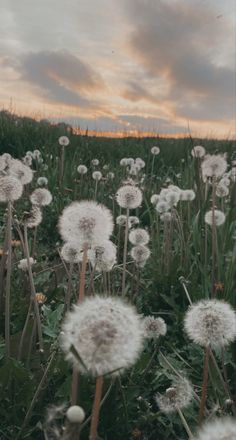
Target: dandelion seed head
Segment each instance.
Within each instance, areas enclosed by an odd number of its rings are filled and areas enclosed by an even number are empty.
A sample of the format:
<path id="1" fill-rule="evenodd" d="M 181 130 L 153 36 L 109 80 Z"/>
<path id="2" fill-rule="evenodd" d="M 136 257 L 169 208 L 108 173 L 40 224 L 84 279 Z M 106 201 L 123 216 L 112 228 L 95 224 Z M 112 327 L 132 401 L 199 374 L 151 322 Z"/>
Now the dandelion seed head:
<path id="1" fill-rule="evenodd" d="M 33 205 L 44 206 L 46 206 L 50 204 L 52 200 L 52 195 L 50 191 L 48 189 L 44 188 L 39 188 L 35 190 L 34 190 L 30 197 L 30 200 Z"/>
<path id="2" fill-rule="evenodd" d="M 89 248 L 88 255 L 89 261 L 90 261 L 92 265 L 98 272 L 103 272 L 101 271 L 107 272 L 111 270 L 116 262 L 116 254 L 117 250 L 115 245 L 109 240 L 105 240 L 101 242 L 99 242 L 94 244 L 90 250 Z"/>
<path id="3" fill-rule="evenodd" d="M 42 176 L 43 177 L 39 177 L 37 180 L 37 184 L 40 186 L 47 186 L 48 182 L 48 179 L 47 178 Z"/>
<path id="4" fill-rule="evenodd" d="M 201 165 L 202 171 L 203 180 L 205 181 L 208 177 L 213 177 L 218 178 L 222 176 L 225 172 L 227 169 L 227 163 L 224 157 L 220 155 L 206 155 Z"/>
<path id="5" fill-rule="evenodd" d="M 128 166 L 127 159 L 128 158 L 122 158 L 120 161 L 120 166 L 124 167 Z"/>
<path id="6" fill-rule="evenodd" d="M 166 390 L 165 394 L 156 394 L 156 401 L 159 407 L 162 412 L 167 413 L 175 412 L 176 410 L 186 408 L 190 404 L 193 397 L 193 389 L 191 383 L 185 378 L 177 379 L 173 382 L 171 387 Z"/>
<path id="7" fill-rule="evenodd" d="M 78 173 L 83 175 L 87 173 L 88 170 L 86 166 L 84 165 L 80 165 L 77 167 L 77 171 Z"/>
<path id="8" fill-rule="evenodd" d="M 24 185 L 25 185 L 31 182 L 33 178 L 33 172 L 30 167 L 27 166 L 17 159 L 11 159 L 8 172 L 9 172 L 9 175 L 11 175 L 19 180 Z"/>
<path id="9" fill-rule="evenodd" d="M 116 198 L 117 202 L 120 207 L 130 209 L 134 209 L 140 206 L 142 202 L 142 193 L 140 189 L 131 185 L 126 185 L 119 188 L 116 194 Z"/>
<path id="10" fill-rule="evenodd" d="M 126 224 L 126 216 L 124 215 L 120 215 L 118 216 L 117 216 L 116 220 L 116 224 L 120 226 L 125 226 Z"/>
<path id="11" fill-rule="evenodd" d="M 194 439 L 197 440 L 236 440 L 236 423 L 235 419 L 228 417 L 224 417 L 220 418 L 216 418 L 213 420 L 204 424 L 202 428 L 199 431 Z"/>
<path id="12" fill-rule="evenodd" d="M 150 238 L 149 234 L 146 230 L 141 228 L 139 228 L 132 230 L 129 234 L 129 241 L 134 245 L 145 245 L 149 242 Z"/>
<path id="13" fill-rule="evenodd" d="M 97 181 L 101 180 L 102 178 L 102 173 L 99 171 L 94 171 L 92 174 L 92 178 Z"/>
<path id="14" fill-rule="evenodd" d="M 30 167 L 32 164 L 32 156 L 30 155 L 25 155 L 23 159 L 22 158 L 22 162 L 27 166 Z"/>
<path id="15" fill-rule="evenodd" d="M 205 156 L 206 152 L 204 147 L 199 145 L 200 146 L 195 146 L 191 151 L 192 156 L 195 157 L 200 158 L 204 156 Z"/>
<path id="16" fill-rule="evenodd" d="M 143 245 L 139 245 L 132 247 L 132 248 L 130 253 L 132 258 L 138 266 L 141 265 L 141 268 L 143 263 L 146 263 L 148 257 L 149 259 L 151 253 L 150 250 L 147 246 Z"/>
<path id="17" fill-rule="evenodd" d="M 150 202 L 153 204 L 151 205 L 155 205 L 159 202 L 160 198 L 160 195 L 156 194 L 153 194 L 151 197 Z"/>
<path id="18" fill-rule="evenodd" d="M 160 148 L 156 146 L 153 146 L 151 149 L 151 153 L 154 155 L 158 155 L 160 152 Z"/>
<path id="19" fill-rule="evenodd" d="M 31 211 L 24 216 L 23 223 L 27 228 L 33 228 L 39 226 L 39 225 L 42 221 L 42 213 L 40 209 L 37 205 L 33 205 Z"/>
<path id="20" fill-rule="evenodd" d="M 214 211 L 214 215 L 215 225 L 217 226 L 221 226 L 225 221 L 225 215 L 222 211 L 215 209 Z M 204 219 L 205 219 L 205 223 L 206 223 L 211 226 L 213 225 L 213 211 L 211 210 L 207 212 L 206 213 Z"/>
<path id="21" fill-rule="evenodd" d="M 225 197 L 229 195 L 229 188 L 223 184 L 221 183 L 219 183 L 216 188 L 216 195 L 221 198 Z"/>
<path id="22" fill-rule="evenodd" d="M 230 186 L 230 178 L 228 177 L 228 173 L 227 175 L 223 176 L 221 180 L 219 181 L 219 185 L 223 185 L 227 187 Z"/>
<path id="23" fill-rule="evenodd" d="M 135 225 L 138 225 L 140 222 L 139 218 L 136 216 L 129 216 L 129 226 L 132 227 Z"/>
<path id="24" fill-rule="evenodd" d="M 212 299 L 210 300 L 202 300 L 192 305 L 186 313 L 184 321 L 184 327 L 188 337 L 196 343 L 202 346 L 207 346 L 210 344 L 213 348 L 227 346 L 236 339 L 236 317 L 235 312 L 229 304 L 223 301 Z"/>
<path id="25" fill-rule="evenodd" d="M 74 306 L 73 311 L 67 313 L 62 329 L 61 341 L 61 345 L 67 359 L 73 363 L 82 373 L 86 373 L 86 369 L 93 376 L 99 376 L 111 373 L 117 370 L 119 372 L 133 365 L 137 359 L 142 348 L 143 338 L 143 325 L 140 317 L 132 306 L 127 304 L 116 298 L 108 297 L 94 296 L 83 301 L 80 305 Z M 72 345 L 74 346 L 82 362 L 70 350 Z"/>
<path id="26" fill-rule="evenodd" d="M 21 182 L 15 177 L 11 176 L 3 176 L 5 177 L 0 177 L 0 202 L 6 203 L 5 202 L 18 200 L 22 195 L 23 191 L 23 186 Z"/>
<path id="27" fill-rule="evenodd" d="M 115 174 L 112 172 L 110 172 L 107 174 L 107 178 L 111 180 L 113 180 L 115 178 Z"/>
<path id="28" fill-rule="evenodd" d="M 69 407 L 66 413 L 66 416 L 69 422 L 72 423 L 76 423 L 80 424 L 84 421 L 85 417 L 85 413 L 82 407 L 81 407 L 77 405 L 72 405 L 74 406 Z"/>
<path id="29" fill-rule="evenodd" d="M 38 161 L 41 157 L 41 153 L 40 150 L 36 149 L 32 152 L 32 157 L 36 160 Z"/>
<path id="30" fill-rule="evenodd" d="M 144 325 L 145 338 L 150 339 L 148 338 L 152 338 L 156 339 L 160 337 L 165 335 L 167 331 L 167 327 L 165 321 L 161 318 L 156 318 L 152 316 L 146 316 L 143 321 Z"/>
<path id="31" fill-rule="evenodd" d="M 156 211 L 161 214 L 168 211 L 170 208 L 170 206 L 168 202 L 162 200 L 160 201 L 159 201 L 155 207 Z"/>
<path id="32" fill-rule="evenodd" d="M 99 161 L 98 159 L 93 159 L 91 162 L 92 165 L 94 166 L 98 166 L 100 162 Z"/>
<path id="33" fill-rule="evenodd" d="M 195 199 L 196 195 L 194 191 L 190 189 L 188 191 L 188 189 L 186 190 L 182 190 L 180 194 L 180 200 L 185 201 L 191 201 Z"/>
<path id="34" fill-rule="evenodd" d="M 126 159 L 127 161 L 127 166 L 131 166 L 134 165 L 135 161 L 133 158 L 128 158 Z"/>
<path id="35" fill-rule="evenodd" d="M 61 250 L 61 255 L 64 260 L 69 263 L 78 263 L 82 261 L 83 259 L 83 247 L 82 243 L 77 242 L 66 242 L 63 246 Z"/>
<path id="36" fill-rule="evenodd" d="M 112 215 L 109 209 L 104 206 L 93 201 L 83 201 L 79 202 L 74 202 L 64 209 L 59 221 L 59 231 L 64 241 L 78 241 L 84 243 L 90 244 L 90 245 L 98 240 L 104 239 L 109 239 L 114 227 Z"/>
<path id="37" fill-rule="evenodd" d="M 28 269 L 28 263 L 26 257 L 25 259 L 21 259 L 19 262 L 17 267 L 21 270 L 23 271 L 27 271 Z M 36 260 L 35 260 L 31 257 L 30 256 L 29 261 L 30 266 L 34 265 L 36 262 Z"/>
<path id="38" fill-rule="evenodd" d="M 165 197 L 166 200 L 169 205 L 169 206 L 173 207 L 171 206 L 175 206 L 177 205 L 180 198 L 180 193 L 176 191 L 170 190 L 169 190 Z"/>
<path id="39" fill-rule="evenodd" d="M 63 136 L 59 137 L 58 141 L 61 146 L 68 146 L 70 142 L 69 138 L 66 136 Z"/>
<path id="40" fill-rule="evenodd" d="M 145 161 L 142 159 L 138 157 L 138 158 L 135 159 L 135 165 L 138 166 L 139 169 L 143 169 L 145 166 Z"/>

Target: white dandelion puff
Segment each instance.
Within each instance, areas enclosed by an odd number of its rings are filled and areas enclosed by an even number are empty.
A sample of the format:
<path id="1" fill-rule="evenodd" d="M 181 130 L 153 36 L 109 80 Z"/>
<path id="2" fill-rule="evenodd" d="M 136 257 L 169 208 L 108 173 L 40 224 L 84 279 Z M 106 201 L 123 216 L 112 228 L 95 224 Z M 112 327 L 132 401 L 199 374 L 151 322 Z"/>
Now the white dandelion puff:
<path id="1" fill-rule="evenodd" d="M 126 159 L 127 161 L 127 166 L 128 166 L 132 167 L 130 166 L 134 165 L 135 161 L 133 158 L 128 158 Z"/>
<path id="2" fill-rule="evenodd" d="M 229 188 L 221 183 L 219 181 L 219 183 L 216 187 L 216 195 L 221 198 L 225 197 L 229 195 Z"/>
<path id="3" fill-rule="evenodd" d="M 79 165 L 77 168 L 77 172 L 82 175 L 86 174 L 88 170 L 86 166 L 84 165 Z"/>
<path id="4" fill-rule="evenodd" d="M 69 263 L 78 263 L 82 261 L 83 259 L 83 246 L 81 243 L 71 242 L 66 242 L 63 246 L 61 250 L 61 255 L 63 259 L 64 260 Z"/>
<path id="5" fill-rule="evenodd" d="M 40 158 L 41 160 L 41 152 L 37 149 L 36 149 L 32 152 L 32 156 L 35 160 L 39 161 Z"/>
<path id="6" fill-rule="evenodd" d="M 190 307 L 185 316 L 184 323 L 184 327 L 188 337 L 196 343 L 202 346 L 206 346 L 211 345 L 213 348 L 227 346 L 236 339 L 236 317 L 235 312 L 229 304 L 223 301 L 212 299 L 210 300 L 203 300 L 198 302 Z"/>
<path id="7" fill-rule="evenodd" d="M 37 184 L 40 186 L 47 186 L 48 182 L 48 179 L 46 177 L 42 176 L 40 176 L 37 180 Z"/>
<path id="8" fill-rule="evenodd" d="M 12 202 L 19 199 L 22 195 L 23 191 L 23 186 L 21 182 L 16 178 L 12 176 L 3 176 L 5 177 L 0 177 L 0 202 Z"/>
<path id="9" fill-rule="evenodd" d="M 141 228 L 137 228 L 137 229 L 132 230 L 129 235 L 129 241 L 134 245 L 145 245 L 149 242 L 150 238 L 149 234 L 146 230 Z"/>
<path id="10" fill-rule="evenodd" d="M 32 156 L 30 155 L 25 155 L 22 160 L 22 161 L 26 166 L 30 167 L 32 164 Z"/>
<path id="11" fill-rule="evenodd" d="M 28 228 L 33 228 L 39 226 L 39 225 L 42 221 L 42 213 L 40 209 L 37 205 L 33 205 L 31 210 L 29 213 L 25 213 L 22 223 Z"/>
<path id="12" fill-rule="evenodd" d="M 225 221 L 225 215 L 222 211 L 215 209 L 214 212 L 214 217 L 215 225 L 217 226 L 221 226 Z M 213 225 L 213 210 L 207 211 L 204 218 L 206 223 L 211 226 Z"/>
<path id="13" fill-rule="evenodd" d="M 80 202 L 74 202 L 64 209 L 59 221 L 59 230 L 63 240 L 68 241 L 81 241 L 79 242 L 90 244 L 100 239 L 109 239 L 114 227 L 112 215 L 109 209 L 104 206 L 93 201 L 82 201 Z"/>
<path id="14" fill-rule="evenodd" d="M 120 166 L 124 167 L 128 166 L 127 160 L 129 159 L 126 158 L 122 158 L 120 161 Z"/>
<path id="15" fill-rule="evenodd" d="M 206 155 L 201 165 L 202 171 L 203 180 L 205 181 L 208 177 L 213 177 L 218 178 L 222 176 L 225 172 L 227 168 L 227 163 L 224 157 L 220 155 Z"/>
<path id="16" fill-rule="evenodd" d="M 116 262 L 116 254 L 117 250 L 115 245 L 109 240 L 106 240 L 99 243 L 95 243 L 92 247 L 92 248 L 88 250 L 88 257 L 93 267 L 96 271 L 103 272 L 101 271 L 107 272 L 111 270 Z"/>
<path id="17" fill-rule="evenodd" d="M 193 438 L 196 440 L 236 440 L 236 420 L 232 418 L 228 417 L 224 417 L 222 418 L 216 418 L 213 420 L 204 424 L 202 428 L 198 431 L 197 435 Z"/>
<path id="18" fill-rule="evenodd" d="M 92 165 L 94 166 L 98 166 L 100 162 L 99 161 L 98 159 L 93 159 L 91 162 Z"/>
<path id="19" fill-rule="evenodd" d="M 115 178 L 115 174 L 112 172 L 110 172 L 107 174 L 107 178 L 111 180 L 113 180 Z"/>
<path id="20" fill-rule="evenodd" d="M 63 136 L 59 137 L 58 141 L 61 146 L 68 146 L 70 142 L 69 138 L 66 136 Z"/>
<path id="21" fill-rule="evenodd" d="M 200 146 L 195 146 L 191 151 L 192 156 L 195 157 L 200 158 L 205 156 L 206 152 L 204 147 L 199 145 Z"/>
<path id="22" fill-rule="evenodd" d="M 169 212 L 164 212 L 164 213 L 160 215 L 160 219 L 165 222 L 167 222 L 171 221 L 172 217 L 172 214 Z"/>
<path id="23" fill-rule="evenodd" d="M 139 169 L 143 169 L 145 166 L 145 161 L 142 159 L 138 157 L 138 158 L 135 159 L 135 165 L 138 166 Z"/>
<path id="24" fill-rule="evenodd" d="M 140 222 L 139 218 L 136 216 L 129 216 L 129 220 L 128 218 L 129 223 L 129 227 L 133 227 L 134 225 L 138 225 Z"/>
<path id="25" fill-rule="evenodd" d="M 160 195 L 156 194 L 153 194 L 151 197 L 150 201 L 152 205 L 156 205 L 159 201 L 160 199 Z"/>
<path id="26" fill-rule="evenodd" d="M 118 299 L 110 297 L 95 296 L 84 300 L 80 305 L 74 306 L 73 311 L 67 313 L 62 327 L 61 346 L 66 355 L 67 360 L 71 361 L 77 369 L 83 373 L 89 373 L 93 376 L 99 376 L 115 372 L 120 372 L 127 368 L 131 367 L 136 361 L 142 348 L 143 340 L 143 326 L 141 318 L 133 307 Z M 78 354 L 77 357 L 71 349 L 72 345 Z"/>
<path id="27" fill-rule="evenodd" d="M 161 336 L 165 336 L 167 331 L 167 327 L 165 321 L 161 318 L 156 318 L 152 316 L 145 316 L 143 320 L 144 326 L 144 330 L 145 338 L 149 339 L 153 338 L 156 339 L 160 337 Z"/>
<path id="28" fill-rule="evenodd" d="M 146 262 L 150 256 L 151 253 L 149 248 L 147 246 L 143 245 L 137 245 L 132 248 L 130 253 L 133 260 L 135 261 L 136 265 L 142 267 Z"/>
<path id="29" fill-rule="evenodd" d="M 165 198 L 170 207 L 176 206 L 177 205 L 180 198 L 180 193 L 176 191 L 171 190 L 166 194 Z"/>
<path id="30" fill-rule="evenodd" d="M 30 167 L 27 166 L 17 159 L 12 159 L 10 163 L 9 170 L 9 174 L 15 177 L 24 185 L 25 185 L 31 182 L 33 178 L 33 172 Z"/>
<path id="31" fill-rule="evenodd" d="M 169 413 L 186 408 L 190 404 L 193 397 L 193 388 L 191 384 L 188 379 L 184 378 L 180 379 L 176 379 L 172 384 L 171 388 L 166 389 L 165 394 L 156 394 L 156 401 L 161 411 L 165 413 Z"/>
<path id="32" fill-rule="evenodd" d="M 28 269 L 28 263 L 26 257 L 25 259 L 21 259 L 19 262 L 17 267 L 21 270 L 23 271 L 27 271 Z M 31 257 L 30 256 L 29 261 L 30 266 L 33 266 L 36 262 L 36 260 L 35 260 Z"/>
<path id="33" fill-rule="evenodd" d="M 119 188 L 116 194 L 116 198 L 117 202 L 120 207 L 130 209 L 134 209 L 140 206 L 142 202 L 142 193 L 140 189 L 136 187 L 130 185 L 126 185 Z"/>
<path id="34" fill-rule="evenodd" d="M 94 171 L 92 174 L 92 178 L 96 181 L 98 181 L 102 179 L 102 173 L 99 171 Z"/>
<path id="35" fill-rule="evenodd" d="M 160 200 L 162 201 L 159 201 L 155 207 L 156 211 L 161 214 L 165 212 L 169 211 L 170 207 L 169 203 L 165 202 L 167 201 Z"/>
<path id="36" fill-rule="evenodd" d="M 50 204 L 52 200 L 52 195 L 50 191 L 48 189 L 44 188 L 39 188 L 35 190 L 34 190 L 32 194 L 30 196 L 30 200 L 33 205 L 44 206 L 46 206 Z"/>
<path id="37" fill-rule="evenodd" d="M 196 195 L 194 191 L 190 189 L 186 189 L 188 190 L 182 190 L 180 194 L 180 200 L 183 201 L 193 201 L 195 199 Z"/>
<path id="38" fill-rule="evenodd" d="M 156 146 L 153 146 L 151 149 L 151 153 L 154 155 L 158 155 L 160 152 L 160 148 Z"/>
<path id="39" fill-rule="evenodd" d="M 85 417 L 85 413 L 82 407 L 81 407 L 77 405 L 72 405 L 74 406 L 71 406 L 67 409 L 66 416 L 69 422 L 71 423 L 75 423 L 80 424 L 84 421 Z"/>

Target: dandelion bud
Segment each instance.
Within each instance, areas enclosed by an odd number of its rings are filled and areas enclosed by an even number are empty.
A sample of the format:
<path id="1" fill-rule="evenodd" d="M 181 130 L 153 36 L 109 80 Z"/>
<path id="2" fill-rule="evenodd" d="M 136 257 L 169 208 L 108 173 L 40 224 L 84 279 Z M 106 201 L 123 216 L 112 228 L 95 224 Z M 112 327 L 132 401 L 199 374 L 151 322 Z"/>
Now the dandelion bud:
<path id="1" fill-rule="evenodd" d="M 116 194 L 116 198 L 118 205 L 124 208 L 130 209 L 134 209 L 140 206 L 142 202 L 142 193 L 140 189 L 136 187 L 130 185 L 126 185 L 119 188 Z"/>
<path id="2" fill-rule="evenodd" d="M 85 417 L 85 413 L 82 407 L 76 405 L 72 405 L 74 406 L 69 407 L 66 413 L 66 416 L 69 422 L 72 423 L 76 423 L 80 424 L 84 421 Z"/>

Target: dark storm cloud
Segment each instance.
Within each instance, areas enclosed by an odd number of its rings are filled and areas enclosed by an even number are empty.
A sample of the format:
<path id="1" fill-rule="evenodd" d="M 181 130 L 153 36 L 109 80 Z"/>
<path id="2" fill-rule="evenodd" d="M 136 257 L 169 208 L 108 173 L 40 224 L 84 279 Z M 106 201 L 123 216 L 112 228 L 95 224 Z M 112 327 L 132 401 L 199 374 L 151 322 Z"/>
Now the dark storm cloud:
<path id="1" fill-rule="evenodd" d="M 22 78 L 26 81 L 37 87 L 46 96 L 49 101 L 56 102 L 70 106 L 89 107 L 93 106 L 93 101 L 87 98 L 84 94 L 103 87 L 103 83 L 100 77 L 86 64 L 78 58 L 67 51 L 43 51 L 35 53 L 29 53 L 21 58 L 20 71 Z"/>

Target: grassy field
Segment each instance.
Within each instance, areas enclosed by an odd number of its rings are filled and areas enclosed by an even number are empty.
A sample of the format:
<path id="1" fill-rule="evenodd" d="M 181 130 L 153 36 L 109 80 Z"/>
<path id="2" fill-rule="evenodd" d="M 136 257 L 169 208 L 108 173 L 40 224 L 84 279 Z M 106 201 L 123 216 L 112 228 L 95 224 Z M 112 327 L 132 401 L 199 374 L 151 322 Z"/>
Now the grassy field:
<path id="1" fill-rule="evenodd" d="M 236 307 L 236 149 L 234 140 L 195 139 L 136 138 L 113 139 L 75 135 L 70 127 L 63 124 L 52 126 L 46 121 L 39 122 L 0 112 L 0 154 L 8 153 L 15 159 L 23 159 L 28 151 L 40 150 L 32 159 L 33 180 L 25 185 L 22 197 L 14 202 L 8 201 L 0 203 L 0 280 L 1 302 L 0 377 L 0 412 L 1 416 L 0 439 L 78 439 L 81 426 L 66 421 L 65 413 L 71 402 L 72 368 L 61 349 L 59 336 L 66 311 L 65 298 L 72 304 L 76 303 L 83 283 L 85 297 L 93 297 L 94 293 L 123 300 L 134 305 L 139 315 L 164 319 L 168 332 L 158 337 L 145 337 L 140 355 L 131 367 L 120 374 L 105 374 L 100 409 L 97 439 L 104 440 L 173 440 L 187 439 L 197 432 L 199 421 L 235 414 L 236 382 L 236 346 L 232 336 L 232 344 L 198 344 L 190 338 L 184 326 L 184 320 L 190 304 L 202 300 L 222 300 Z M 63 242 L 57 223 L 64 210 L 72 201 L 93 200 L 106 206 L 111 211 L 115 225 L 110 240 L 116 245 L 116 261 L 108 271 L 100 271 L 86 260 L 84 247 L 81 263 L 72 264 L 64 260 L 61 253 Z M 80 433 L 80 440 L 88 439 L 97 378 L 90 374 L 82 374 L 79 379 L 79 391 L 76 399 L 87 414 Z M 162 394 L 167 398 L 169 390 L 176 392 L 175 384 L 184 376 L 192 384 L 191 399 L 188 405 L 181 404 L 170 411 L 163 410 L 156 396 Z M 215 177 L 202 179 L 202 159 L 192 156 L 192 148 L 201 144 L 209 155 L 225 155 L 227 170 Z M 52 202 L 41 209 L 43 218 L 38 227 L 28 228 L 24 226 L 33 207 L 29 197 L 36 188 L 46 188 L 52 193 Z M 138 227 L 149 232 L 150 240 L 147 246 L 151 253 L 145 264 L 139 264 L 132 256 L 133 245 L 127 238 L 130 231 Z M 143 203 L 128 212 L 117 203 L 116 194 L 119 188 L 126 185 L 141 189 Z M 177 199 L 166 207 L 159 209 L 151 197 L 168 188 L 171 193 L 181 190 L 194 190 L 194 200 Z M 205 213 L 217 210 L 226 214 L 223 223 L 218 227 L 214 213 L 211 227 L 205 221 Z M 130 165 L 120 166 L 121 158 L 142 158 L 137 167 Z M 138 217 L 139 224 L 131 227 L 128 223 L 128 215 Z M 57 142 L 61 136 L 67 136 L 71 143 L 64 147 Z M 83 175 L 77 172 L 78 165 L 85 165 L 88 171 Z M 19 261 L 27 258 L 26 271 L 19 268 Z M 116 219 L 123 214 L 125 226 L 118 225 Z M 160 153 L 156 155 L 151 153 L 152 146 L 158 146 Z M 47 178 L 47 185 L 41 187 L 39 177 Z M 102 173 L 101 179 L 95 181 L 94 170 Z M 0 179 L 8 174 L 6 167 L 0 173 Z M 42 332 L 43 349 L 40 350 L 40 327 Z M 29 255 L 36 261 L 30 268 Z M 220 192 L 219 186 L 226 186 L 227 190 Z M 185 398 L 186 386 L 180 397 Z M 224 185 L 219 184 L 222 178 L 226 179 Z M 170 217 L 162 215 L 166 210 Z"/>

